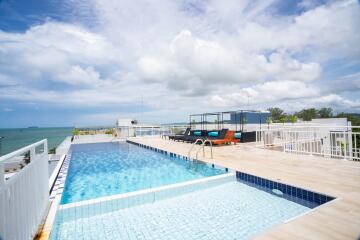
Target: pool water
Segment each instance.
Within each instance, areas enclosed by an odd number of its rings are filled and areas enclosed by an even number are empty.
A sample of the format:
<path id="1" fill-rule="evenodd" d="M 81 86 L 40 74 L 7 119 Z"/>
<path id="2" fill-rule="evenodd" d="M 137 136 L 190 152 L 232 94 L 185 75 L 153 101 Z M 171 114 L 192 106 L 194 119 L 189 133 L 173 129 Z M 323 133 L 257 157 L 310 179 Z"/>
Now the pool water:
<path id="1" fill-rule="evenodd" d="M 120 209 L 115 206 L 113 211 L 100 211 L 96 214 L 92 214 L 91 206 L 81 210 L 77 206 L 66 211 L 59 210 L 57 216 L 51 236 L 51 240 L 92 239 L 172 239 L 205 240 L 248 239 L 274 226 L 310 210 L 311 209 L 304 206 L 234 180 L 215 186 L 151 203 Z M 80 214 L 79 211 L 87 211 Z"/>
<path id="2" fill-rule="evenodd" d="M 135 145 L 124 142 L 112 142 L 113 143 L 77 144 L 71 146 L 71 159 L 69 168 L 62 197 L 61 204 L 65 204 L 117 194 L 182 182 L 221 174 L 225 173 L 225 169 L 214 167 L 205 163 L 188 161 L 143 148 Z"/>

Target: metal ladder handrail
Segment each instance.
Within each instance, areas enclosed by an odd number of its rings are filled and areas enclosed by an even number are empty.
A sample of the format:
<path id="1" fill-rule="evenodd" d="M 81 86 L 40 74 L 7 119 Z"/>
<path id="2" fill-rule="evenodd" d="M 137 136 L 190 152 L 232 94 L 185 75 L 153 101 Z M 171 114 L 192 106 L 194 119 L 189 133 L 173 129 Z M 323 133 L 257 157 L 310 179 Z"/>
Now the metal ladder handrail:
<path id="1" fill-rule="evenodd" d="M 196 140 L 192 145 L 188 153 L 188 158 L 190 161 L 191 157 L 191 152 L 198 142 L 201 141 L 202 145 L 204 141 L 204 140 L 200 138 L 196 139 Z"/>
<path id="2" fill-rule="evenodd" d="M 200 150 L 204 148 L 204 141 L 203 141 L 199 149 L 197 150 L 196 155 L 196 160 L 198 160 L 198 154 Z M 204 149 L 203 151 L 203 156 L 204 154 Z"/>
<path id="3" fill-rule="evenodd" d="M 201 149 L 203 150 L 203 157 L 205 157 L 205 144 L 208 142 L 210 144 L 211 150 L 211 158 L 213 158 L 212 147 L 212 143 L 209 139 L 205 139 L 202 144 L 201 146 L 196 153 L 196 159 L 198 159 L 198 154 Z"/>
<path id="4" fill-rule="evenodd" d="M 204 143 L 203 141 L 203 155 L 205 158 L 205 148 L 204 150 L 206 142 L 209 142 L 210 144 L 211 155 L 211 159 L 213 159 L 213 152 L 212 147 L 213 149 L 212 141 L 208 139 L 205 139 Z"/>

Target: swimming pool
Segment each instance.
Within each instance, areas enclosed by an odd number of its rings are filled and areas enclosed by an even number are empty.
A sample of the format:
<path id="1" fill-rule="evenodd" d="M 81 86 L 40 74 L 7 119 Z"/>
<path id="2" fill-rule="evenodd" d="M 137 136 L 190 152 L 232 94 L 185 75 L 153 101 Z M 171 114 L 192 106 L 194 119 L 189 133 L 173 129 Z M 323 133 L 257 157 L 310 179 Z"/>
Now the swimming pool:
<path id="1" fill-rule="evenodd" d="M 228 173 L 227 169 L 218 168 L 206 163 L 186 161 L 182 157 L 156 149 L 149 150 L 148 146 L 125 143 L 97 143 L 97 144 L 72 145 L 70 166 L 62 199 L 63 204 L 59 206 L 50 236 L 52 240 L 91 239 L 217 239 L 248 239 L 274 226 L 290 220 L 295 217 L 306 213 L 315 207 L 335 199 L 329 196 L 237 171 Z"/>
<path id="2" fill-rule="evenodd" d="M 70 150 L 71 158 L 70 164 L 64 188 L 62 195 L 61 204 L 66 204 L 112 195 L 140 190 L 202 178 L 212 176 L 223 174 L 226 172 L 224 168 L 219 168 L 205 163 L 188 161 L 178 157 L 174 157 L 124 142 L 112 142 L 110 143 L 80 144 L 72 145 Z"/>

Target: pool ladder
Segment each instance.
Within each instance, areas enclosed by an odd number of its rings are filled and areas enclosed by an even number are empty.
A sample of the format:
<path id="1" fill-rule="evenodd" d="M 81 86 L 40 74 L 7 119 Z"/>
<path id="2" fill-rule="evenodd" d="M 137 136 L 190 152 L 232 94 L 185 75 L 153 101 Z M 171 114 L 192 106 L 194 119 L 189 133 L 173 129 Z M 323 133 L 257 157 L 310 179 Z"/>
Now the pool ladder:
<path id="1" fill-rule="evenodd" d="M 200 138 L 198 138 L 192 145 L 190 149 L 189 150 L 188 155 L 188 159 L 191 160 L 191 153 L 195 146 L 197 146 L 197 143 L 200 142 L 200 148 L 198 148 L 196 152 L 196 156 L 195 160 L 199 159 L 198 158 L 198 154 L 202 148 L 203 156 L 204 158 L 205 156 L 205 144 L 208 143 L 210 144 L 211 155 L 211 159 L 213 159 L 213 157 L 212 142 L 210 140 L 206 139 L 204 140 Z"/>

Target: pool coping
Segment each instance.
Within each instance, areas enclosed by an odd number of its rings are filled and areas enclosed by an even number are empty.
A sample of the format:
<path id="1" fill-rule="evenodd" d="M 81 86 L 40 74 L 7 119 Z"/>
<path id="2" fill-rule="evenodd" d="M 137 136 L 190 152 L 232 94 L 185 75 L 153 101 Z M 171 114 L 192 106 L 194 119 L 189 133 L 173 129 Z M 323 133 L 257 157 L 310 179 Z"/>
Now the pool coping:
<path id="1" fill-rule="evenodd" d="M 71 157 L 71 153 L 70 155 L 68 151 L 68 154 L 62 156 L 62 157 L 53 173 L 55 177 L 53 183 L 49 187 L 50 191 L 49 198 L 49 203 L 48 211 L 39 230 L 34 239 L 41 240 L 48 240 L 50 236 L 52 230 L 56 215 L 57 210 L 60 204 L 61 199 L 62 195 L 62 191 L 64 186 Z"/>
<path id="2" fill-rule="evenodd" d="M 60 159 L 52 173 L 49 179 L 49 193 L 51 193 L 56 182 L 56 180 L 57 178 L 64 161 L 66 157 L 65 153 L 64 155 L 61 155 Z"/>

